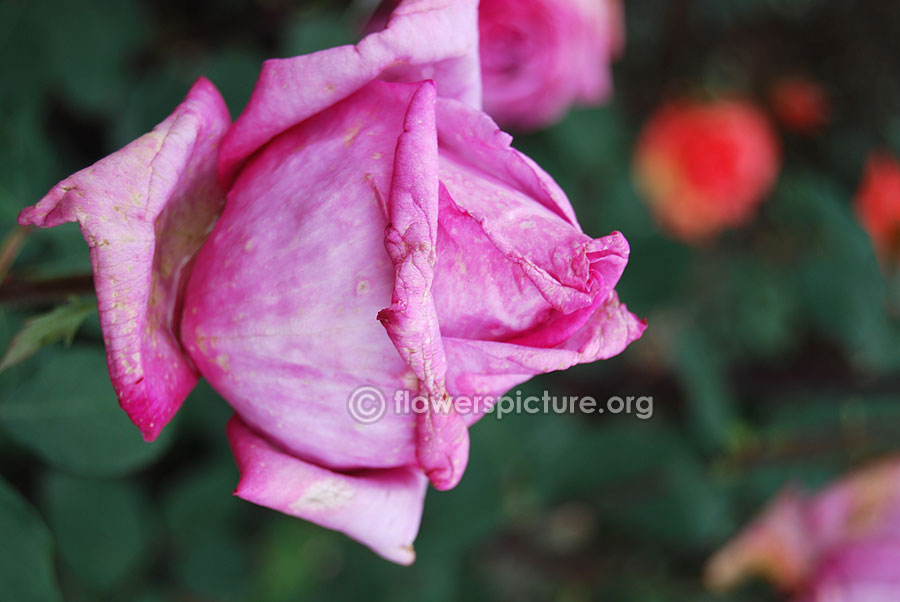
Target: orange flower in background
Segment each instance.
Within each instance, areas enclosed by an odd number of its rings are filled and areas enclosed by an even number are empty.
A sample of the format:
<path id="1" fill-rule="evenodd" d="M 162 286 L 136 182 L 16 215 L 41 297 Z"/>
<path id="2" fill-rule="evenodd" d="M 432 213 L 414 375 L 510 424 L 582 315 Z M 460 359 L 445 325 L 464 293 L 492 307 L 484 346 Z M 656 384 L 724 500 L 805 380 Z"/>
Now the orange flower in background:
<path id="1" fill-rule="evenodd" d="M 775 182 L 780 165 L 780 154 L 778 141 L 765 115 L 751 103 L 737 100 L 721 100 L 712 103 L 676 102 L 663 107 L 647 121 L 638 141 L 635 158 L 635 175 L 637 183 L 655 216 L 662 226 L 673 235 L 688 242 L 700 242 L 713 236 L 723 229 L 740 225 L 752 218 L 758 206 Z"/>
<path id="2" fill-rule="evenodd" d="M 791 77 L 778 80 L 770 89 L 769 100 L 773 113 L 784 128 L 795 133 L 811 135 L 817 133 L 827 124 L 831 116 L 831 108 L 828 96 L 824 87 L 817 82 L 810 79 L 799 77 Z"/>
<path id="3" fill-rule="evenodd" d="M 855 198 L 855 208 L 857 217 L 872 240 L 877 254 L 882 261 L 890 261 L 892 257 L 897 257 L 897 252 L 900 248 L 900 163 L 892 156 L 884 152 L 875 152 L 868 159 L 860 187 Z"/>

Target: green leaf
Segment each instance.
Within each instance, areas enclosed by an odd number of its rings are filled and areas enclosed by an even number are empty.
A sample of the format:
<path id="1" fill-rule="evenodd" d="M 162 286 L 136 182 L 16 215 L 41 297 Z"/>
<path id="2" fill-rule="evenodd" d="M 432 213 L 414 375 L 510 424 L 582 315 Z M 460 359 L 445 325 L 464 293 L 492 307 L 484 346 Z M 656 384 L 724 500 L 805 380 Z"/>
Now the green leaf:
<path id="1" fill-rule="evenodd" d="M 611 525 L 631 537 L 639 535 L 653 541 L 660 541 L 679 546 L 683 550 L 698 550 L 724 537 L 735 528 L 727 497 L 722 490 L 709 480 L 697 458 L 688 449 L 667 458 L 666 463 L 613 490 L 609 490 L 599 500 L 602 516 Z"/>
<path id="2" fill-rule="evenodd" d="M 0 372 L 20 363 L 38 351 L 43 347 L 63 340 L 66 345 L 70 345 L 78 329 L 88 316 L 95 312 L 97 306 L 95 301 L 86 302 L 73 299 L 66 305 L 60 306 L 45 314 L 28 319 L 23 327 L 12 339 L 3 358 L 0 362 Z"/>
<path id="3" fill-rule="evenodd" d="M 78 478 L 55 474 L 46 479 L 44 494 L 48 520 L 57 539 L 61 557 L 88 586 L 104 591 L 109 590 L 139 566 L 146 553 L 149 544 L 148 511 L 140 492 L 133 483 L 122 481 L 107 481 Z"/>
<path id="4" fill-rule="evenodd" d="M 56 467 L 65 471 L 87 476 L 114 476 L 140 468 L 150 463 L 166 450 L 171 439 L 170 428 L 155 442 L 147 444 L 119 407 L 107 373 L 105 355 L 100 348 L 76 345 L 69 349 L 47 348 L 36 359 L 42 360 L 30 378 L 23 378 L 19 386 L 6 389 L 0 399 L 0 424 L 14 440 Z"/>
<path id="5" fill-rule="evenodd" d="M 339 571 L 343 561 L 340 536 L 305 521 L 278 514 L 267 521 L 259 553 L 257 592 L 252 599 L 264 602 L 292 602 L 299 599 L 308 599 L 317 586 Z"/>
<path id="6" fill-rule="evenodd" d="M 0 480 L 0 532 L 3 538 L 3 544 L 0 548 L 0 582 L 4 599 L 15 600 L 19 602 L 47 602 L 58 601 L 62 599 L 58 590 L 53 568 L 53 543 L 49 532 L 36 511 L 11 487 L 4 481 Z"/>
<path id="7" fill-rule="evenodd" d="M 889 369 L 896 366 L 896 328 L 885 312 L 887 293 L 885 282 L 876 260 L 870 240 L 854 218 L 844 198 L 845 193 L 835 183 L 814 174 L 800 173 L 782 179 L 772 213 L 777 225 L 798 232 L 793 237 L 795 259 L 791 269 L 791 276 L 804 320 L 827 337 L 843 347 L 854 362 L 868 369 Z"/>
<path id="8" fill-rule="evenodd" d="M 705 450 L 711 451 L 726 444 L 736 423 L 735 410 L 737 403 L 726 376 L 721 354 L 711 342 L 698 331 L 685 331 L 680 334 L 675 351 L 675 367 L 688 403 L 688 417 L 693 434 Z"/>
<path id="9" fill-rule="evenodd" d="M 242 514 L 253 510 L 252 506 L 234 497 L 232 493 L 239 476 L 236 468 L 230 461 L 226 464 L 215 460 L 194 470 L 178 482 L 168 491 L 164 501 L 165 517 L 170 530 L 174 535 L 175 550 L 174 570 L 186 589 L 202 598 L 219 600 L 225 602 L 247 600 L 251 581 L 250 559 L 246 545 L 242 543 L 238 527 Z"/>

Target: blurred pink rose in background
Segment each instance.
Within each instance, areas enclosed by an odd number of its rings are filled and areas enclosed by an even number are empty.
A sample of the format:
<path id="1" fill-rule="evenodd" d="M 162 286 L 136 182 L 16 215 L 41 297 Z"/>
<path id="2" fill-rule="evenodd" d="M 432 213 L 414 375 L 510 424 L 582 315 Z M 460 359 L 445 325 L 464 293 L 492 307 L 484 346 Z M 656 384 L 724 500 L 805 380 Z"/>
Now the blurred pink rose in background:
<path id="1" fill-rule="evenodd" d="M 866 163 L 862 180 L 854 200 L 856 216 L 870 237 L 879 259 L 886 264 L 900 261 L 900 162 L 885 151 L 873 152 Z"/>
<path id="2" fill-rule="evenodd" d="M 500 125 L 521 129 L 532 129 L 548 125 L 560 119 L 573 104 L 597 104 L 607 99 L 612 91 L 611 61 L 623 51 L 624 43 L 623 7 L 619 0 L 481 0 L 479 10 L 480 50 L 485 109 Z"/>
<path id="3" fill-rule="evenodd" d="M 781 493 L 757 519 L 713 557 L 707 567 L 706 581 L 713 590 L 730 589 L 749 577 L 756 575 L 764 577 L 781 589 L 792 594 L 796 602 L 888 602 L 900 600 L 900 509 L 900 458 L 892 458 L 858 471 L 815 495 L 791 488 Z"/>
<path id="4" fill-rule="evenodd" d="M 501 126 L 524 130 L 536 129 L 557 122 L 573 104 L 597 105 L 612 94 L 611 62 L 624 51 L 625 39 L 624 11 L 621 0 L 481 0 L 479 4 L 479 49 L 485 111 Z M 381 29 L 399 0 L 383 0 L 365 29 L 369 31 Z"/>
<path id="5" fill-rule="evenodd" d="M 672 102 L 659 109 L 643 127 L 635 150 L 634 169 L 636 182 L 655 217 L 670 234 L 687 242 L 694 243 L 705 241 L 726 228 L 742 225 L 750 220 L 776 180 L 780 166 L 779 143 L 765 115 L 753 103 L 737 100 L 719 100 L 711 102 Z"/>
<path id="6" fill-rule="evenodd" d="M 44 199 L 21 213 L 20 223 L 48 227 L 77 220 L 89 245 L 111 378 L 122 406 L 147 439 L 155 438 L 202 375 L 237 410 L 227 432 L 241 473 L 237 496 L 342 531 L 394 562 L 411 563 L 428 479 L 440 490 L 456 486 L 468 459 L 468 426 L 481 416 L 436 409 L 415 415 L 398 415 L 389 403 L 380 421 L 362 425 L 348 413 L 348 400 L 359 386 L 377 387 L 388 400 L 405 389 L 436 402 L 459 395 L 498 395 L 534 375 L 616 355 L 641 334 L 645 325 L 619 303 L 614 288 L 628 260 L 628 244 L 618 232 L 595 240 L 582 232 L 564 193 L 535 163 L 510 147 L 511 140 L 480 110 L 475 1 L 412 0 L 399 4 L 384 30 L 370 34 L 359 44 L 266 63 L 247 108 L 233 125 L 214 85 L 200 79 L 174 113 L 150 133 L 54 187 Z"/>

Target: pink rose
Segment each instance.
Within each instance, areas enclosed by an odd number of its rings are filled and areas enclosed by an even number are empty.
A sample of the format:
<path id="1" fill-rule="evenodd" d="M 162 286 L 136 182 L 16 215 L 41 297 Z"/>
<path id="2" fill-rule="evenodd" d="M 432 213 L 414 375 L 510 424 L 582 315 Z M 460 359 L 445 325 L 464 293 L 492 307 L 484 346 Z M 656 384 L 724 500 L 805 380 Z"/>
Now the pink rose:
<path id="1" fill-rule="evenodd" d="M 485 110 L 502 125 L 524 129 L 538 128 L 559 120 L 572 104 L 598 104 L 609 96 L 612 90 L 611 61 L 624 47 L 624 28 L 621 0 L 481 0 L 479 11 L 480 50 Z"/>
<path id="2" fill-rule="evenodd" d="M 412 0 L 400 4 L 385 30 L 367 36 L 358 44 L 265 64 L 247 109 L 233 125 L 214 86 L 201 79 L 171 116 L 150 133 L 56 186 L 35 206 L 22 211 L 20 223 L 46 226 L 77 220 L 89 244 L 111 377 L 122 406 L 147 439 L 155 438 L 202 375 L 237 411 L 227 430 L 241 473 L 237 496 L 343 532 L 395 562 L 410 563 L 428 479 L 439 489 L 453 488 L 464 472 L 468 454 L 468 426 L 481 416 L 440 404 L 454 395 L 498 395 L 533 375 L 615 355 L 645 328 L 618 300 L 613 289 L 627 262 L 628 245 L 619 233 L 593 240 L 581 231 L 564 193 L 531 160 L 509 147 L 510 139 L 479 109 L 475 2 Z M 359 386 L 375 387 L 390 401 L 399 390 L 430 399 L 426 413 L 403 415 L 389 402 L 380 421 L 362 425 L 348 413 L 348 401 Z"/>
<path id="3" fill-rule="evenodd" d="M 843 602 L 887 602 L 900 599 L 900 501 L 900 458 L 893 458 L 857 472 L 813 496 L 789 487 L 761 515 L 711 560 L 707 568 L 707 581 L 715 589 L 728 589 L 754 573 L 764 576 L 781 589 L 794 594 L 796 602 L 831 600 Z"/>
<path id="4" fill-rule="evenodd" d="M 621 0 L 481 0 L 479 6 L 479 49 L 485 111 L 501 125 L 523 130 L 536 129 L 557 122 L 574 103 L 596 105 L 607 99 L 612 89 L 610 62 L 624 50 L 624 20 Z M 380 29 L 400 0 L 382 0 L 366 30 Z"/>

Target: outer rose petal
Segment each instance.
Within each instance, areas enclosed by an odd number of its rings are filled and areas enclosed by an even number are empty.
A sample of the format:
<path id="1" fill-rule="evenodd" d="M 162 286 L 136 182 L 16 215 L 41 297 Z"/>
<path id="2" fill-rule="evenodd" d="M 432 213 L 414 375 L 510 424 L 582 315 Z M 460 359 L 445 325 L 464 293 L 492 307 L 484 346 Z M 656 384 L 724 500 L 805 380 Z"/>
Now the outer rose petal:
<path id="1" fill-rule="evenodd" d="M 404 122 L 404 132 L 397 143 L 389 202 L 389 215 L 391 222 L 386 231 L 385 245 L 395 267 L 395 282 L 391 306 L 379 313 L 379 317 L 401 356 L 409 364 L 419 381 L 418 394 L 425 395 L 431 402 L 428 411 L 417 415 L 417 459 L 437 489 L 449 489 L 455 486 L 463 474 L 468 457 L 469 440 L 465 423 L 452 407 L 446 413 L 438 410 L 434 403 L 446 397 L 444 382 L 446 363 L 439 324 L 431 291 L 434 274 L 438 219 L 438 151 L 435 118 L 435 92 L 433 84 L 427 82 L 417 89 L 410 103 Z"/>
<path id="2" fill-rule="evenodd" d="M 39 203 L 22 211 L 18 223 L 49 227 L 77 220 L 90 247 L 100 319 L 106 345 L 111 380 L 122 406 L 147 440 L 153 440 L 170 420 L 197 381 L 198 375 L 180 347 L 175 328 L 183 269 L 202 244 L 225 198 L 216 181 L 216 152 L 231 119 L 220 94 L 208 80 L 201 78 L 194 84 L 183 103 L 150 133 L 56 185 Z"/>
<path id="3" fill-rule="evenodd" d="M 359 424 L 348 411 L 348 398 L 361 385 L 377 386 L 389 399 L 396 390 L 415 388 L 418 380 L 377 319 L 379 311 L 392 304 L 396 272 L 384 244 L 395 154 L 410 100 L 420 85 L 374 82 L 347 99 L 301 123 L 266 145 L 246 166 L 229 193 L 225 210 L 198 256 L 186 291 L 181 340 L 202 373 L 252 428 L 294 455 L 338 471 L 405 466 L 416 464 L 415 416 L 397 414 L 389 401 L 385 415 L 374 424 Z"/>
<path id="4" fill-rule="evenodd" d="M 242 163 L 254 152 L 279 133 L 349 96 L 374 79 L 414 82 L 433 78 L 442 97 L 458 99 L 480 108 L 481 92 L 477 32 L 477 0 L 404 0 L 395 10 L 385 30 L 367 36 L 355 46 L 343 46 L 288 59 L 272 59 L 265 63 L 247 108 L 239 118 L 225 140 L 220 157 L 219 173 L 222 182 L 230 184 Z"/>
<path id="5" fill-rule="evenodd" d="M 228 437 L 242 477 L 234 493 L 245 500 L 289 514 L 344 533 L 366 545 L 388 560 L 402 564 L 411 564 L 416 557 L 412 546 L 419 527 L 428 482 L 417 468 L 403 468 L 361 471 L 351 475 L 328 470 L 279 450 L 252 431 L 235 415 L 228 424 Z"/>

